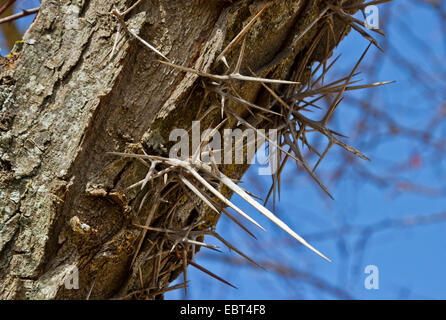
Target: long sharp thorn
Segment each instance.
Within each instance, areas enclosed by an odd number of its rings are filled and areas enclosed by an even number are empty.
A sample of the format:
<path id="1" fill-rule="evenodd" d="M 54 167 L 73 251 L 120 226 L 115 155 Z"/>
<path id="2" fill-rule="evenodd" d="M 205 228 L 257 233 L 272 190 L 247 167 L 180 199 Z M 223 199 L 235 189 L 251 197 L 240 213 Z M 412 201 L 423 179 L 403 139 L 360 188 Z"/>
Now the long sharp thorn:
<path id="1" fill-rule="evenodd" d="M 221 60 L 228 66 L 227 61 L 226 63 L 225 55 L 229 53 L 232 49 L 240 40 L 250 29 L 254 23 L 268 7 L 272 5 L 272 1 L 265 4 L 265 5 L 254 17 L 240 32 L 223 50 L 217 58 L 216 60 L 217 62 Z"/>
<path id="2" fill-rule="evenodd" d="M 227 211 L 228 210 L 222 209 L 222 212 L 231 220 L 235 223 L 252 237 L 255 239 L 257 239 L 253 233 L 249 230 L 240 222 Z"/>
<path id="3" fill-rule="evenodd" d="M 145 226 L 149 226 L 156 211 L 158 207 L 160 194 L 158 192 L 154 200 L 154 203 L 148 216 L 145 223 Z M 148 230 L 147 229 L 143 229 L 143 231 L 134 254 L 131 264 L 133 267 L 133 265 L 136 260 L 138 254 Z"/>
<path id="4" fill-rule="evenodd" d="M 348 81 L 349 82 L 356 72 L 356 71 L 363 60 L 364 58 L 371 46 L 371 42 L 365 50 L 357 62 L 349 76 L 345 82 L 344 86 L 338 94 L 332 106 L 325 116 L 324 117 L 322 121 L 322 123 L 326 124 L 329 118 L 330 118 L 337 106 L 340 102 L 347 86 Z"/>
<path id="5" fill-rule="evenodd" d="M 128 29 L 129 33 L 131 34 L 138 40 L 155 53 L 163 58 L 168 61 L 170 61 L 170 59 L 169 59 L 164 55 L 157 49 L 142 38 L 134 32 L 132 30 Z"/>
<path id="6" fill-rule="evenodd" d="M 197 188 L 188 180 L 183 176 L 180 174 L 179 176 L 182 182 L 192 191 L 207 205 L 214 211 L 217 213 L 219 213 L 219 212 L 212 204 L 208 199 L 204 197 L 200 190 Z"/>
<path id="7" fill-rule="evenodd" d="M 242 63 L 245 50 L 246 46 L 246 37 L 245 37 L 242 43 L 242 45 L 240 51 L 239 58 L 236 65 L 234 73 L 239 74 L 240 72 L 241 65 Z"/>
<path id="8" fill-rule="evenodd" d="M 254 77 L 245 76 L 238 73 L 234 73 L 227 75 L 217 75 L 203 72 L 195 70 L 195 69 L 178 65 L 165 61 L 157 60 L 157 62 L 164 64 L 177 69 L 184 72 L 188 72 L 193 73 L 200 76 L 209 78 L 215 81 L 221 81 L 238 80 L 254 82 L 260 82 L 276 84 L 285 84 L 292 85 L 301 84 L 298 82 L 291 81 L 276 79 L 269 79 Z"/>
<path id="9" fill-rule="evenodd" d="M 257 132 L 258 135 L 265 139 L 270 143 L 283 152 L 291 157 L 296 160 L 298 160 L 296 157 L 285 150 L 281 147 L 274 141 L 268 137 L 258 130 L 248 122 L 234 113 L 235 112 L 230 111 L 230 114 L 234 116 L 240 123 L 242 123 L 252 129 Z"/>
<path id="10" fill-rule="evenodd" d="M 221 181 L 232 190 L 236 193 L 243 199 L 255 208 L 283 230 L 289 234 L 303 245 L 323 258 L 328 261 L 331 262 L 327 257 L 313 247 L 308 243 L 300 236 L 296 233 L 287 225 L 270 211 L 265 207 L 260 204 L 252 198 L 230 179 L 221 173 Z"/>
<path id="11" fill-rule="evenodd" d="M 187 251 L 185 250 L 183 250 L 183 269 L 184 283 L 187 283 L 187 269 L 188 265 L 187 260 Z M 187 296 L 187 285 L 184 286 L 185 296 Z"/>
<path id="12" fill-rule="evenodd" d="M 305 170 L 316 182 L 327 195 L 332 199 L 334 199 L 330 192 L 328 190 L 318 177 L 311 169 L 304 159 L 297 145 L 297 143 L 293 143 L 289 135 L 284 135 L 284 137 L 287 143 L 292 149 L 296 154 L 298 157 L 300 162 Z M 294 134 L 293 133 L 294 139 L 296 139 Z"/>
<path id="13" fill-rule="evenodd" d="M 211 185 L 193 169 L 189 167 L 189 172 L 201 183 L 210 191 L 216 196 L 225 204 L 229 206 L 246 219 L 264 231 L 266 231 L 262 226 L 236 206 L 230 201 L 227 199 L 218 191 Z"/>
<path id="14" fill-rule="evenodd" d="M 222 96 L 227 97 L 235 101 L 256 109 L 269 113 L 273 114 L 277 116 L 282 116 L 281 114 L 262 107 L 252 103 L 242 98 L 237 97 L 225 92 L 220 89 L 215 89 L 215 93 L 216 92 Z"/>
<path id="15" fill-rule="evenodd" d="M 241 256 L 246 259 L 250 262 L 262 269 L 267 270 L 267 269 L 253 260 L 247 256 L 242 252 L 235 247 L 230 243 L 227 241 L 217 233 L 216 232 L 212 232 L 211 235 L 212 235 L 222 242 L 224 244 L 230 249 L 233 250 Z"/>
<path id="16" fill-rule="evenodd" d="M 199 265 L 192 261 L 189 261 L 189 264 L 194 267 L 203 272 L 220 281 L 236 289 L 239 289 L 227 281 L 216 275 L 210 271 L 203 267 Z"/>

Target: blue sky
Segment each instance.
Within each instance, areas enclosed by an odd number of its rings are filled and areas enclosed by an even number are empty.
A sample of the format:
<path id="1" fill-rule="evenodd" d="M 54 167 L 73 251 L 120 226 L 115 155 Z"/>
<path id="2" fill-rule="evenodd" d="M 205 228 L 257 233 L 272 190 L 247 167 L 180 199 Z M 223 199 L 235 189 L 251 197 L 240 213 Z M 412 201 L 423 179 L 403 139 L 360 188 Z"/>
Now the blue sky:
<path id="1" fill-rule="evenodd" d="M 290 268 L 289 277 L 223 261 L 224 257 L 237 257 L 232 253 L 215 255 L 204 250 L 197 255 L 196 261 L 237 286 L 237 290 L 228 287 L 191 267 L 187 271 L 191 282 L 188 299 L 339 299 L 344 293 L 355 299 L 446 299 L 446 223 L 441 221 L 418 226 L 396 227 L 391 225 L 391 221 L 406 221 L 409 226 L 413 217 L 426 217 L 446 211 L 444 194 L 434 196 L 406 191 L 400 182 L 401 192 L 395 192 L 395 186 L 385 185 L 394 175 L 404 182 L 421 184 L 428 187 L 445 186 L 445 158 L 443 152 L 435 152 L 417 139 L 389 136 L 386 126 L 370 117 L 370 125 L 375 129 L 357 133 L 355 126 L 362 113 L 358 111 L 358 100 L 367 99 L 403 127 L 424 130 L 438 114 L 439 106 L 446 101 L 445 51 L 446 45 L 441 19 L 434 11 L 411 0 L 395 0 L 391 5 L 393 14 L 386 20 L 386 10 L 381 9 L 382 26 L 393 49 L 382 53 L 372 47 L 366 59 L 361 77 L 366 82 L 396 80 L 392 85 L 348 94 L 338 109 L 330 127 L 349 136 L 348 142 L 368 155 L 372 162 L 356 160 L 360 168 L 381 177 L 385 183 L 381 185 L 363 178 L 347 167 L 345 176 L 334 184 L 329 175 L 341 165 L 343 151 L 335 148 L 317 171 L 335 197 L 334 202 L 321 194 L 314 182 L 290 163 L 283 175 L 281 199 L 277 204 L 275 212 L 296 231 L 334 261 L 329 263 L 302 247 L 275 226 L 257 215 L 254 209 L 234 197 L 235 204 L 250 213 L 268 229 L 267 233 L 255 232 L 257 240 L 248 239 L 234 224 L 223 217 L 216 229 L 219 233 L 258 261 L 273 261 Z M 348 74 L 368 43 L 353 31 L 341 44 L 334 55 L 342 55 L 331 77 Z M 264 197 L 270 185 L 270 178 L 256 176 L 257 168 L 252 167 L 243 179 L 245 188 Z M 364 285 L 364 268 L 368 265 L 377 265 L 380 273 L 379 290 L 365 290 Z M 323 238 L 321 235 L 348 225 L 361 232 L 345 233 Z M 422 159 L 422 165 L 409 170 L 403 170 L 415 153 Z M 441 123 L 431 135 L 438 141 L 445 137 L 446 126 Z M 182 290 L 166 294 L 166 299 L 185 299 Z M 22 4 L 28 8 L 37 6 L 39 2 L 30 0 Z M 23 31 L 32 18 L 19 22 Z M 375 231 L 367 238 L 367 226 Z M 411 63 L 412 70 L 404 62 L 404 58 Z M 8 50 L 2 46 L 2 55 Z"/>

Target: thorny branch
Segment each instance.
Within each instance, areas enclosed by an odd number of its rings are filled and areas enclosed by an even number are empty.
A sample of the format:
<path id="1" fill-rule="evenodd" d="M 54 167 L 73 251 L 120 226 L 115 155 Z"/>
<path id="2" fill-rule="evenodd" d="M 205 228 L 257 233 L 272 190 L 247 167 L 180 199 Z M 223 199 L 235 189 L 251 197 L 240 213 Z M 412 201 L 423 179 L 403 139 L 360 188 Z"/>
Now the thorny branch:
<path id="1" fill-rule="evenodd" d="M 322 68 L 322 73 L 314 80 L 308 81 L 305 85 L 301 84 L 305 68 L 324 34 L 327 38 L 334 37 L 332 29 L 332 20 L 334 15 L 358 32 L 372 44 L 379 47 L 378 43 L 364 30 L 365 26 L 344 11 L 354 9 L 364 9 L 360 4 L 344 8 L 341 3 L 337 5 L 329 3 L 319 16 L 300 34 L 295 38 L 300 39 L 311 29 L 322 24 L 310 48 L 306 53 L 293 75 L 291 81 L 262 78 L 252 72 L 252 76 L 240 75 L 246 43 L 243 39 L 262 14 L 272 3 L 267 3 L 221 52 L 215 63 L 223 62 L 226 68 L 231 69 L 225 56 L 242 41 L 241 49 L 233 72 L 229 71 L 222 75 L 209 73 L 173 63 L 159 50 L 127 28 L 124 18 L 139 2 L 121 14 L 116 8 L 112 13 L 118 20 L 122 29 L 133 36 L 147 48 L 164 59 L 157 62 L 187 73 L 193 73 L 202 77 L 206 94 L 213 94 L 221 103 L 222 116 L 233 117 L 238 123 L 254 130 L 260 135 L 264 135 L 224 103 L 229 99 L 256 111 L 259 117 L 267 115 L 279 131 L 281 137 L 278 143 L 264 136 L 278 151 L 277 159 L 281 160 L 281 169 L 290 157 L 295 160 L 298 167 L 302 166 L 326 193 L 331 197 L 329 192 L 314 172 L 334 144 L 359 157 L 368 160 L 361 152 L 338 138 L 343 136 L 327 127 L 328 121 L 342 100 L 345 92 L 384 85 L 391 82 L 384 82 L 355 86 L 357 70 L 370 46 L 366 49 L 349 75 L 335 82 L 324 85 L 323 80 L 333 64 L 327 67 L 327 60 L 333 53 L 327 41 L 325 55 L 317 69 Z M 140 226 L 143 230 L 138 247 L 140 248 L 147 230 L 163 232 L 172 244 L 170 252 L 175 251 L 178 259 L 183 260 L 185 283 L 187 265 L 192 265 L 221 281 L 230 284 L 216 275 L 193 262 L 193 256 L 189 259 L 186 252 L 195 252 L 195 245 L 213 250 L 217 248 L 196 240 L 198 236 L 211 235 L 216 237 L 227 246 L 255 265 L 260 266 L 222 238 L 213 230 L 197 231 L 197 226 L 205 222 L 199 219 L 186 230 L 173 230 L 151 226 L 151 217 L 156 208 L 162 190 L 171 183 L 180 185 L 197 208 L 196 198 L 217 214 L 227 213 L 224 207 L 228 206 L 259 228 L 263 227 L 223 195 L 218 189 L 223 185 L 239 195 L 246 201 L 305 246 L 322 257 L 328 260 L 324 255 L 310 245 L 263 205 L 261 205 L 229 178 L 219 171 L 218 166 L 212 158 L 210 163 L 201 162 L 199 155 L 208 152 L 200 146 L 199 150 L 194 150 L 191 158 L 183 160 L 173 159 L 155 155 L 123 153 L 110 153 L 114 155 L 151 162 L 145 164 L 149 169 L 145 178 L 129 187 L 140 187 L 141 193 L 147 183 L 159 179 L 156 198 L 145 224 Z M 260 107 L 239 95 L 232 84 L 238 81 L 260 83 L 272 97 L 270 105 L 266 107 Z M 321 108 L 316 103 L 320 100 L 325 99 L 336 93 L 336 97 L 321 120 L 313 120 L 303 115 L 301 111 L 313 108 Z M 306 134 L 314 131 L 318 132 L 329 139 L 329 145 L 321 155 L 308 141 Z M 313 170 L 305 159 L 299 141 L 320 157 Z M 280 192 L 280 170 L 273 174 L 273 183 L 269 194 Z M 145 190 L 146 194 L 139 207 L 140 210 L 149 192 Z M 164 255 L 162 247 L 157 257 Z M 139 255 L 137 248 L 133 261 Z M 272 89 L 268 84 L 278 87 Z M 385 34 L 379 29 L 378 34 Z M 283 90 L 279 85 L 286 86 Z M 283 148 L 288 146 L 288 152 Z"/>

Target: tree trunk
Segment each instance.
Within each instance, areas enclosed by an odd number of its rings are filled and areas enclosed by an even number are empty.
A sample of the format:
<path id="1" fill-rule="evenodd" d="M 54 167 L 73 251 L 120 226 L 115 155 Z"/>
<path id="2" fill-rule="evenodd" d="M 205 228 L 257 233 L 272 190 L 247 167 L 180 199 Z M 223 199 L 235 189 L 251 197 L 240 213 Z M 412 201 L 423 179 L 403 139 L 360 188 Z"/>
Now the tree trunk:
<path id="1" fill-rule="evenodd" d="M 183 189 L 173 187 L 157 199 L 156 186 L 149 187 L 149 197 L 138 213 L 143 194 L 127 187 L 144 177 L 147 171 L 140 162 L 116 157 L 107 153 L 113 151 L 148 152 L 165 156 L 170 131 L 175 128 L 190 128 L 192 121 L 201 117 L 215 101 L 205 94 L 204 82 L 195 74 L 182 72 L 158 62 L 159 57 L 121 27 L 117 38 L 119 22 L 110 12 L 116 7 L 122 12 L 134 2 L 126 0 L 102 1 L 43 0 L 39 14 L 25 36 L 22 50 L 1 61 L 0 88 L 1 121 L 0 126 L 0 299 L 100 299 L 116 297 L 141 298 L 159 298 L 164 289 L 183 271 L 182 259 L 168 249 L 172 246 L 164 233 L 148 232 L 133 263 L 133 258 L 144 231 L 134 224 L 144 225 L 154 203 L 158 202 L 151 225 L 164 225 L 168 218 L 170 228 L 179 228 L 189 225 L 196 215 L 208 215 L 208 226 L 216 225 L 218 218 L 187 197 Z M 147 0 L 138 5 L 126 18 L 128 28 L 150 43 L 176 64 L 222 75 L 225 67 L 215 59 L 221 51 L 257 13 L 264 3 L 252 0 L 228 1 L 206 0 L 199 1 Z M 326 6 L 324 1 L 300 0 L 273 1 L 247 34 L 246 51 L 241 73 L 248 75 L 251 69 L 259 76 L 278 79 L 292 79 L 297 68 L 308 67 L 326 51 L 315 40 L 325 21 L 312 24 Z M 261 106 L 267 106 L 269 97 L 260 84 L 235 83 L 237 90 L 244 98 Z M 236 112 L 259 128 L 267 128 L 268 122 L 252 116 L 240 105 L 228 102 Z M 215 126 L 221 121 L 220 110 L 216 109 L 201 122 L 201 129 Z M 79 290 L 66 289 L 65 282 L 74 267 L 79 269 Z M 222 166 L 222 171 L 233 178 L 240 178 L 248 166 Z M 333 43 L 329 41 L 330 50 L 345 34 L 349 28 L 335 20 L 334 28 L 337 38 Z M 240 44 L 227 57 L 232 66 L 237 59 Z M 228 120 L 226 128 L 236 127 L 238 121 Z"/>

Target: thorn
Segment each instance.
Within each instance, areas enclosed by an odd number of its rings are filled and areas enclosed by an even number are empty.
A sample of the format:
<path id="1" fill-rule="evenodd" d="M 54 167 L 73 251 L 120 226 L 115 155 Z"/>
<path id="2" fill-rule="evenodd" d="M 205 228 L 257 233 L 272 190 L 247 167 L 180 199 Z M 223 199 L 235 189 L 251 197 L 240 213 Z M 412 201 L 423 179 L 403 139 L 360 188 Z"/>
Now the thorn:
<path id="1" fill-rule="evenodd" d="M 210 271 L 192 261 L 189 261 L 189 264 L 194 267 L 203 272 L 220 281 L 227 285 L 232 287 L 236 289 L 239 289 L 227 281 L 216 275 Z"/>
<path id="2" fill-rule="evenodd" d="M 265 5 L 255 16 L 240 32 L 227 46 L 220 54 L 217 58 L 216 61 L 218 61 L 222 60 L 229 69 L 225 56 L 226 55 L 231 52 L 232 49 L 240 40 L 250 29 L 254 23 L 268 7 L 272 5 L 272 1 L 265 4 Z"/>

